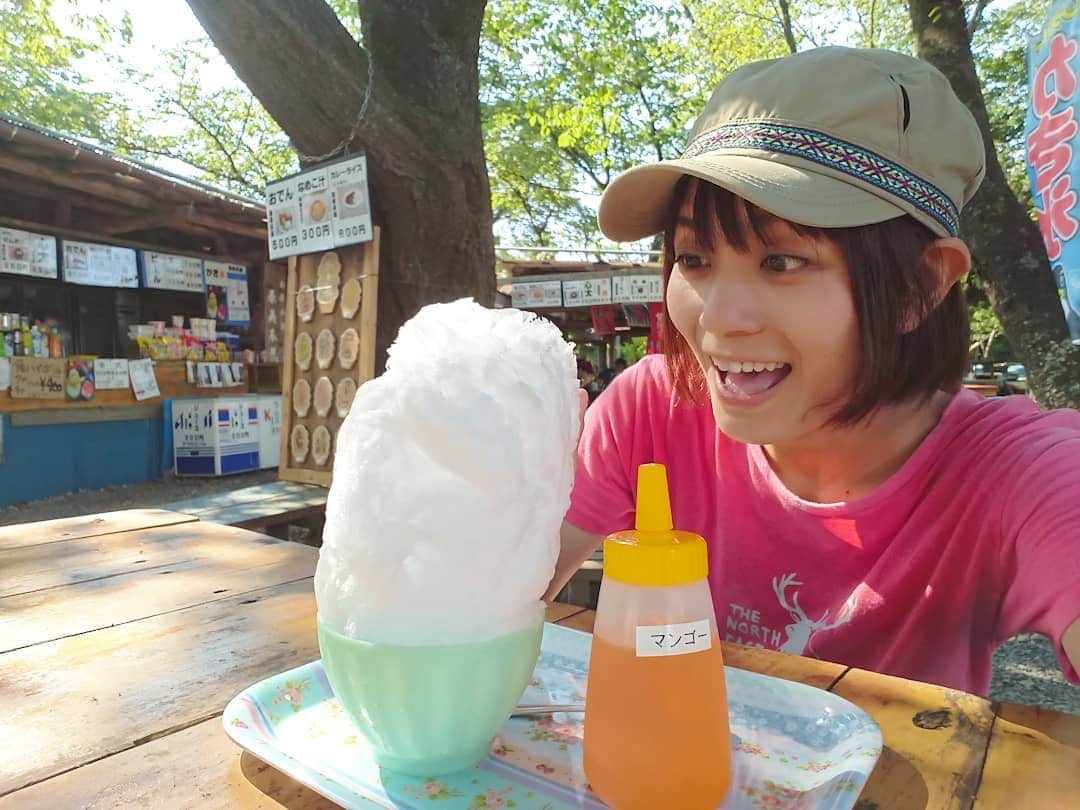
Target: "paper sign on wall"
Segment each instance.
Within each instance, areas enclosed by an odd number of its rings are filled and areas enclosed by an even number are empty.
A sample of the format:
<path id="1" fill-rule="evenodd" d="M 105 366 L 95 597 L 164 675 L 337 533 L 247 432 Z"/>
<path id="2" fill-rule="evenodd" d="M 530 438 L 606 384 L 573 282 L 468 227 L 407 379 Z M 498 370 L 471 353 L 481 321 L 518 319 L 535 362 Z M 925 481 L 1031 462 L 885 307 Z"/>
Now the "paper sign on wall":
<path id="1" fill-rule="evenodd" d="M 0 391 L 9 390 L 11 382 L 11 370 L 10 359 L 7 357 L 0 357 Z"/>
<path id="2" fill-rule="evenodd" d="M 57 279 L 58 275 L 56 241 L 54 237 L 37 234 L 14 229 L 0 228 L 0 272 L 36 277 Z"/>
<path id="3" fill-rule="evenodd" d="M 612 278 L 612 299 L 614 303 L 647 303 L 663 301 L 662 277 L 658 274 L 650 274 L 648 275 L 632 275 L 616 276 Z"/>
<path id="4" fill-rule="evenodd" d="M 131 387 L 137 401 L 142 401 L 151 398 L 161 396 L 157 383 L 152 360 L 148 359 L 128 361 L 128 368 Z"/>
<path id="5" fill-rule="evenodd" d="M 201 293 L 203 289 L 202 259 L 148 251 L 141 251 L 144 286 L 148 288 Z"/>
<path id="6" fill-rule="evenodd" d="M 17 357 L 11 359 L 11 397 L 16 398 L 41 399 L 52 399 L 61 400 L 65 399 L 66 362 L 62 359 L 48 359 Z"/>
<path id="7" fill-rule="evenodd" d="M 612 303 L 611 277 L 593 279 L 562 281 L 564 307 L 588 306 Z"/>
<path id="8" fill-rule="evenodd" d="M 512 306 L 521 309 L 528 309 L 548 307 L 561 307 L 563 302 L 562 295 L 562 285 L 559 280 L 548 281 L 513 283 L 511 287 Z"/>
<path id="9" fill-rule="evenodd" d="M 247 268 L 241 265 L 206 260 L 204 266 L 208 317 L 236 326 L 250 326 L 250 313 Z"/>
<path id="10" fill-rule="evenodd" d="M 63 240 L 63 279 L 70 283 L 93 286 L 138 288 L 138 269 L 136 251 L 131 248 Z"/>
<path id="11" fill-rule="evenodd" d="M 94 364 L 97 390 L 115 390 L 124 389 L 129 386 L 128 360 L 124 359 L 95 359 Z"/>

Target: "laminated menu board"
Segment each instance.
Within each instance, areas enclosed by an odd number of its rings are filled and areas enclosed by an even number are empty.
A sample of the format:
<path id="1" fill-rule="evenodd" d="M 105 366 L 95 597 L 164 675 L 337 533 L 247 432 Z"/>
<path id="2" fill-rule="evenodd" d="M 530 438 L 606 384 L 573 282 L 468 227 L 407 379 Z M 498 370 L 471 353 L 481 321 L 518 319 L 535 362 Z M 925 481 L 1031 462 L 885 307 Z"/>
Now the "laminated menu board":
<path id="1" fill-rule="evenodd" d="M 7 228 L 0 228 L 0 272 L 42 278 L 56 279 L 58 275 L 57 252 L 57 245 L 55 237 Z"/>
<path id="2" fill-rule="evenodd" d="M 204 265 L 204 272 L 207 307 L 207 317 L 234 326 L 247 326 L 251 323 L 247 267 L 232 263 L 205 260 Z"/>
<path id="3" fill-rule="evenodd" d="M 140 252 L 143 285 L 147 288 L 200 293 L 204 291 L 202 259 L 191 257 L 144 250 Z"/>
<path id="4" fill-rule="evenodd" d="M 290 258 L 287 279 L 279 479 L 329 486 L 338 433 L 359 386 L 374 376 L 375 358 L 375 331 L 377 310 L 379 230 L 375 228 L 375 238 L 361 246 L 352 246 Z"/>
<path id="5" fill-rule="evenodd" d="M 110 245 L 63 240 L 62 245 L 62 262 L 63 278 L 66 282 L 91 286 L 135 288 L 139 287 L 137 256 L 134 249 Z"/>
<path id="6" fill-rule="evenodd" d="M 267 222 L 269 245 L 269 258 L 273 260 L 298 255 L 304 255 L 370 241 L 374 234 L 368 188 L 366 158 L 363 154 L 350 156 L 268 183 L 266 193 Z"/>

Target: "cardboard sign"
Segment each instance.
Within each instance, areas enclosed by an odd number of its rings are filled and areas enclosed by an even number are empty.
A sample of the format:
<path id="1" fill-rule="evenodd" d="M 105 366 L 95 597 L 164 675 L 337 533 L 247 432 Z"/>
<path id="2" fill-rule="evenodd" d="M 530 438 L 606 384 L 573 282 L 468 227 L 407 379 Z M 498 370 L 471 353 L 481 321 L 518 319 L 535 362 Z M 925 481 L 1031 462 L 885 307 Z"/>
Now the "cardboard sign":
<path id="1" fill-rule="evenodd" d="M 131 360 L 128 365 L 131 388 L 137 401 L 141 401 L 151 398 L 160 396 L 152 361 L 151 359 Z"/>
<path id="2" fill-rule="evenodd" d="M 129 384 L 128 361 L 124 359 L 98 359 L 94 361 L 96 380 L 96 389 L 101 390 L 115 390 L 128 388 Z"/>
<path id="3" fill-rule="evenodd" d="M 15 398 L 64 400 L 67 365 L 65 359 L 50 359 L 15 357 L 11 359 L 11 396 Z"/>

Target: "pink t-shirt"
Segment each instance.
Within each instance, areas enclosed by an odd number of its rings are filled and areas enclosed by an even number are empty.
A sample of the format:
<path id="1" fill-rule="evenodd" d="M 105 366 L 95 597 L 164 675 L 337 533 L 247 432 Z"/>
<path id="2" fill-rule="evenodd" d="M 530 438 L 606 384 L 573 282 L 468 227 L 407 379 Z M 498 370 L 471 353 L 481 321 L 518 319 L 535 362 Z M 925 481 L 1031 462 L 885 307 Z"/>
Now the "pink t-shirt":
<path id="1" fill-rule="evenodd" d="M 649 356 L 618 377 L 587 412 L 568 523 L 600 535 L 633 527 L 636 467 L 656 461 L 667 465 L 675 528 L 700 533 L 709 543 L 710 585 L 720 633 L 726 640 L 819 658 L 986 695 L 989 687 L 993 649 L 1016 632 L 1037 631 L 1052 639 L 1067 678 L 1080 682 L 1061 649 L 1061 635 L 1080 615 L 1080 412 L 1043 412 L 1027 397 L 985 399 L 965 390 L 954 397 L 939 423 L 897 473 L 870 495 L 849 503 L 817 504 L 797 498 L 775 475 L 761 447 L 733 441 L 716 429 L 710 406 L 676 404 L 662 357 Z"/>

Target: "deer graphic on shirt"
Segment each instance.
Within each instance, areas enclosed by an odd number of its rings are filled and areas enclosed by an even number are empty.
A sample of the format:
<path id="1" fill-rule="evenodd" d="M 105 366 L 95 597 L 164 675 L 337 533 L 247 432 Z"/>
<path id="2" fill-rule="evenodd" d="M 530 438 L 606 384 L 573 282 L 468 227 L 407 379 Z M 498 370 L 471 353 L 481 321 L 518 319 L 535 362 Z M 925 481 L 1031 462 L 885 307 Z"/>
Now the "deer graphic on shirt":
<path id="1" fill-rule="evenodd" d="M 829 621 L 830 612 L 826 610 L 819 619 L 813 620 L 808 617 L 799 604 L 798 599 L 798 590 L 792 590 L 790 602 L 787 597 L 787 591 L 790 586 L 800 587 L 804 584 L 797 579 L 797 573 L 791 573 L 779 578 L 773 578 L 772 583 L 773 590 L 781 606 L 788 611 L 795 621 L 785 627 L 787 638 L 779 649 L 781 652 L 799 655 L 804 654 L 809 645 L 812 635 L 818 631 L 832 629 L 850 621 L 857 605 L 857 590 L 852 592 L 833 621 Z"/>

